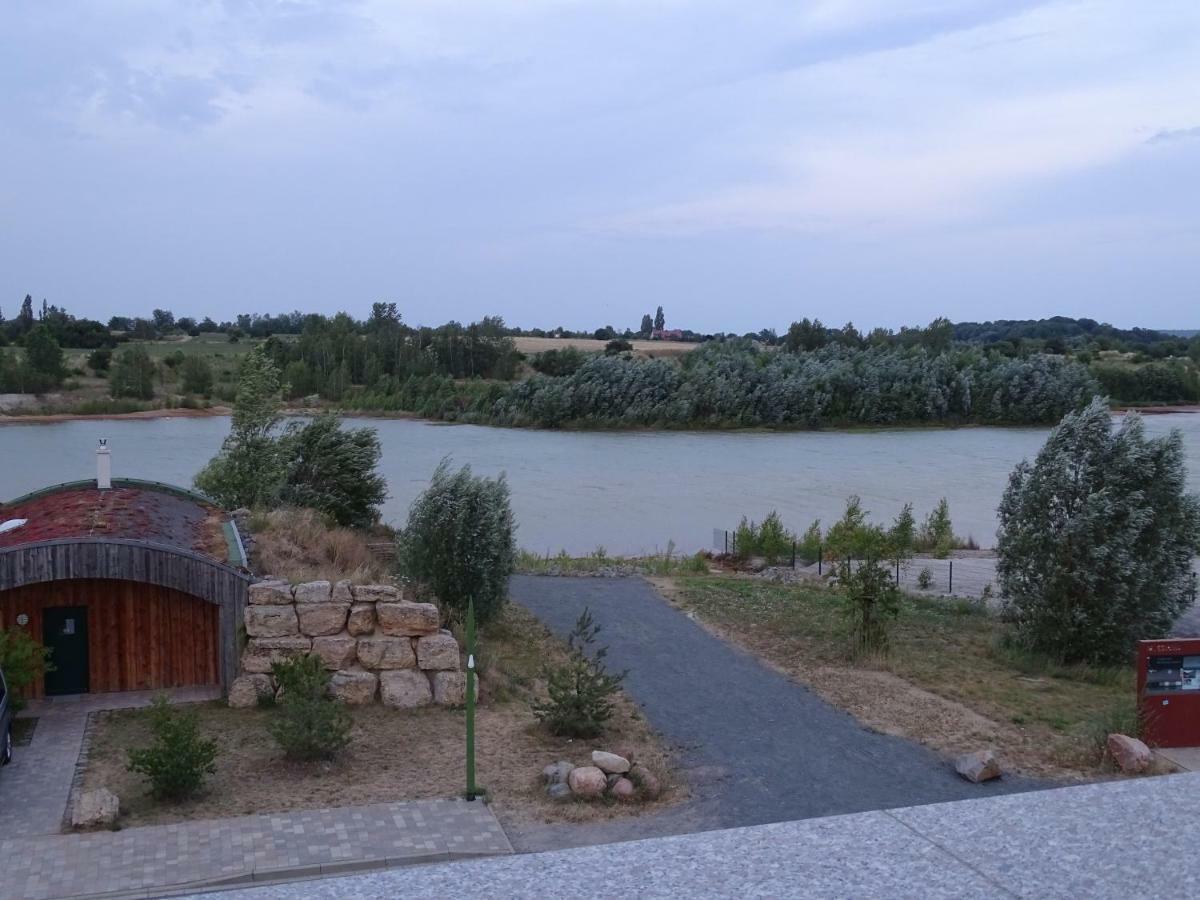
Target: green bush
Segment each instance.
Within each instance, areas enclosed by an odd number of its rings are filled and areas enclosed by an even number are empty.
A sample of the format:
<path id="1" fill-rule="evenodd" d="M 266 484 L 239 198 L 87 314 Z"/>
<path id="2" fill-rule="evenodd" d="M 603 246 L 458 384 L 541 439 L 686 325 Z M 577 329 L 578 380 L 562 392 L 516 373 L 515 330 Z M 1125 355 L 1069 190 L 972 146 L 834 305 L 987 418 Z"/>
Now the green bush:
<path id="1" fill-rule="evenodd" d="M 954 533 L 947 500 L 943 497 L 933 511 L 929 514 L 918 533 L 915 545 L 916 549 L 933 552 L 936 558 L 945 558 L 951 550 L 962 545 L 961 541 Z"/>
<path id="2" fill-rule="evenodd" d="M 514 526 L 508 485 L 503 475 L 495 480 L 473 476 L 468 465 L 453 473 L 446 459 L 436 468 L 429 488 L 414 502 L 398 542 L 400 566 L 405 573 L 429 585 L 453 619 L 464 619 L 468 603 L 472 598 L 478 621 L 483 625 L 495 617 L 506 601 L 508 580 L 515 564 Z"/>
<path id="3" fill-rule="evenodd" d="M 55 670 L 49 659 L 52 651 L 33 639 L 26 630 L 15 628 L 0 631 L 0 668 L 4 673 L 10 692 L 10 705 L 15 712 L 25 707 L 25 691 L 47 672 Z"/>
<path id="4" fill-rule="evenodd" d="M 284 461 L 285 471 L 280 499 L 286 504 L 315 509 L 331 518 L 340 526 L 367 528 L 379 518 L 379 506 L 387 496 L 387 481 L 375 470 L 382 454 L 377 432 L 371 428 L 343 428 L 335 414 L 327 413 L 316 417 L 307 424 L 291 424 L 279 442 L 280 456 Z"/>
<path id="5" fill-rule="evenodd" d="M 585 608 L 568 638 L 569 659 L 561 665 L 546 671 L 548 698 L 545 702 L 534 702 L 531 707 L 535 715 L 555 735 L 577 738 L 597 737 L 613 714 L 613 700 L 626 673 L 608 674 L 605 669 L 606 647 L 590 650 L 601 627 L 593 622 L 589 609 Z"/>
<path id="6" fill-rule="evenodd" d="M 129 750 L 128 770 L 143 775 L 149 779 L 153 795 L 158 799 L 181 800 L 195 795 L 203 785 L 205 776 L 215 772 L 216 743 L 200 736 L 196 712 L 182 710 L 170 704 L 165 696 L 159 695 L 154 700 L 149 712 L 154 741 L 151 747 Z"/>
<path id="7" fill-rule="evenodd" d="M 853 655 L 885 653 L 888 647 L 891 626 L 898 616 L 900 605 L 900 594 L 894 583 L 892 573 L 876 562 L 860 563 L 856 569 L 848 560 L 843 560 L 837 570 L 837 580 L 845 596 L 844 610 L 851 638 L 851 651 Z"/>
<path id="8" fill-rule="evenodd" d="M 276 714 L 267 728 L 288 758 L 302 760 L 331 759 L 349 743 L 351 720 L 346 708 L 331 696 L 329 690 L 329 674 L 320 658 L 312 653 L 273 663 L 272 673 L 281 688 Z"/>
<path id="9" fill-rule="evenodd" d="M 113 363 L 109 380 L 110 393 L 113 398 L 128 398 L 148 400 L 154 397 L 154 378 L 157 367 L 144 347 L 136 345 L 123 350 L 117 354 Z"/>
<path id="10" fill-rule="evenodd" d="M 213 370 L 209 362 L 201 356 L 193 353 L 184 357 L 179 365 L 182 389 L 184 393 L 208 396 L 211 392 L 214 380 Z"/>
<path id="11" fill-rule="evenodd" d="M 760 525 L 743 516 L 734 535 L 733 550 L 735 556 L 742 560 L 761 557 L 769 564 L 776 564 L 785 560 L 790 562 L 795 536 L 786 530 L 777 511 L 772 510 Z"/>

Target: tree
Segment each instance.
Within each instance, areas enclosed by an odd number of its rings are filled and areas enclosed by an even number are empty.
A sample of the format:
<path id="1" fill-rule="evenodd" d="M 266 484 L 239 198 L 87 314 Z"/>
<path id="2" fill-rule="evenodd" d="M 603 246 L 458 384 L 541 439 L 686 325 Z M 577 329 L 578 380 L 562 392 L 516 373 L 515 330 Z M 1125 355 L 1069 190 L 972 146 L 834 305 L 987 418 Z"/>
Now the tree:
<path id="1" fill-rule="evenodd" d="M 652 317 L 648 314 L 644 314 L 641 320 L 639 331 L 641 335 L 649 336 L 655 326 Z"/>
<path id="2" fill-rule="evenodd" d="M 406 525 L 399 540 L 401 567 L 405 573 L 429 584 L 446 609 L 456 617 L 463 617 L 472 598 L 479 621 L 482 625 L 496 616 L 506 600 L 508 579 L 513 569 L 515 553 L 514 528 L 509 489 L 504 476 L 494 479 L 473 476 L 469 465 L 453 473 L 448 460 L 443 460 L 434 472 L 430 486 L 412 505 Z"/>
<path id="3" fill-rule="evenodd" d="M 25 339 L 25 349 L 27 365 L 34 376 L 48 384 L 57 385 L 62 381 L 65 373 L 64 357 L 61 348 L 48 327 L 44 324 L 38 324 L 29 331 Z"/>
<path id="4" fill-rule="evenodd" d="M 568 661 L 546 671 L 548 699 L 544 702 L 533 702 L 532 708 L 535 715 L 555 735 L 577 738 L 597 737 L 613 714 L 613 700 L 626 673 L 612 674 L 606 672 L 604 660 L 608 648 L 591 649 L 601 627 L 594 623 L 589 609 L 585 607 L 568 639 Z"/>
<path id="5" fill-rule="evenodd" d="M 313 653 L 272 663 L 272 674 L 282 691 L 276 716 L 269 724 L 268 729 L 288 758 L 304 760 L 331 759 L 350 742 L 351 717 L 343 705 L 329 694 L 330 675 L 320 657 Z"/>
<path id="6" fill-rule="evenodd" d="M 605 355 L 614 355 L 632 351 L 633 347 L 630 342 L 622 339 L 612 339 L 605 345 Z"/>
<path id="7" fill-rule="evenodd" d="M 117 353 L 110 377 L 110 393 L 113 398 L 127 397 L 148 400 L 154 397 L 154 378 L 156 367 L 154 362 L 146 350 L 140 346 L 134 346 Z"/>
<path id="8" fill-rule="evenodd" d="M 1161 438 L 1146 439 L 1140 415 L 1129 414 L 1115 431 L 1106 400 L 1097 399 L 1079 413 L 1068 413 L 1051 433 L 1032 464 L 1025 460 L 1014 469 L 999 508 L 997 577 L 1013 612 L 1020 637 L 1029 648 L 1061 660 L 1107 664 L 1128 660 L 1136 640 L 1163 636 L 1189 603 L 1191 558 L 1200 544 L 1200 497 L 1187 493 L 1182 435 L 1176 430 Z"/>
<path id="9" fill-rule="evenodd" d="M 281 499 L 286 503 L 315 509 L 329 516 L 339 525 L 365 528 L 375 523 L 379 515 L 378 507 L 387 496 L 387 481 L 375 471 L 382 453 L 377 431 L 371 428 L 342 429 L 335 414 L 326 413 L 303 425 L 293 424 L 282 439 L 280 454 L 286 464 Z"/>
<path id="10" fill-rule="evenodd" d="M 184 393 L 207 396 L 211 392 L 213 383 L 213 369 L 207 360 L 196 354 L 191 354 L 184 357 L 179 366 L 179 370 L 181 378 L 181 386 Z"/>
<path id="11" fill-rule="evenodd" d="M 111 364 L 113 355 L 111 350 L 107 348 L 98 348 L 90 353 L 87 358 L 87 364 L 97 376 L 102 376 L 108 372 Z"/>
<path id="12" fill-rule="evenodd" d="M 657 308 L 654 320 L 654 329 L 661 332 L 665 326 L 665 317 L 663 308 L 660 304 Z"/>
<path id="13" fill-rule="evenodd" d="M 218 752 L 217 743 L 200 735 L 197 713 L 193 710 L 183 710 L 170 705 L 165 695 L 159 694 L 153 701 L 150 712 L 150 720 L 154 741 L 149 747 L 129 750 L 127 770 L 145 775 L 150 781 L 153 795 L 159 799 L 176 800 L 187 799 L 199 792 L 207 775 L 216 772 L 215 761 Z"/>
<path id="14" fill-rule="evenodd" d="M 172 331 L 175 327 L 175 318 L 173 314 L 170 310 L 160 309 L 155 308 L 152 312 L 152 318 L 155 329 L 160 333 L 164 333 Z"/>

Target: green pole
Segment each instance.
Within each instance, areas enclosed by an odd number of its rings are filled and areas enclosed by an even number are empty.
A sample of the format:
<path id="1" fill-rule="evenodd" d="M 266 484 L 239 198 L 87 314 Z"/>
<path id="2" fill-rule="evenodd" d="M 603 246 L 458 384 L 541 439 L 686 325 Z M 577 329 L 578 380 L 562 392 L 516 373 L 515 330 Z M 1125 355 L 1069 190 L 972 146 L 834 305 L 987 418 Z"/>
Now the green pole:
<path id="1" fill-rule="evenodd" d="M 475 779 L 475 687 L 475 620 L 473 600 L 469 600 L 466 627 L 467 660 L 466 685 L 466 800 L 475 801 L 478 792 Z"/>

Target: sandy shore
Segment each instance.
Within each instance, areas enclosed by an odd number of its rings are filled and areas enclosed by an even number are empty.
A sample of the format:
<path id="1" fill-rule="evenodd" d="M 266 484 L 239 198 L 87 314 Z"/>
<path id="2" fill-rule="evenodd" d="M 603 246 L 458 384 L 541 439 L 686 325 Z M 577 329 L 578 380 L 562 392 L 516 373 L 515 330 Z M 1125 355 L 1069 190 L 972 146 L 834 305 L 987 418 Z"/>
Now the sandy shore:
<path id="1" fill-rule="evenodd" d="M 151 419 L 183 417 L 187 418 L 221 416 L 229 416 L 232 411 L 230 407 L 222 406 L 214 406 L 206 409 L 197 409 L 177 408 L 148 410 L 122 413 L 100 414 L 83 414 L 61 413 L 15 415 L 0 413 L 0 425 L 35 424 L 47 424 L 78 420 L 100 419 L 105 420 L 136 419 Z"/>

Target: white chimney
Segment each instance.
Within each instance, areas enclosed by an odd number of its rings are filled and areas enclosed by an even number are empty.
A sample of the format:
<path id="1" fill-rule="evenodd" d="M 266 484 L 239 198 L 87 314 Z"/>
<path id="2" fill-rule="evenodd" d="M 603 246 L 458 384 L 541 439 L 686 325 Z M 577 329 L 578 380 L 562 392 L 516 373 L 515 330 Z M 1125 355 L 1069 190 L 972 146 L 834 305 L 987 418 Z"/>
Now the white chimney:
<path id="1" fill-rule="evenodd" d="M 109 448 L 107 446 L 107 440 L 103 438 L 99 440 L 99 445 L 96 452 L 97 460 L 97 488 L 103 490 L 111 489 L 112 485 L 111 476 L 111 456 Z"/>

